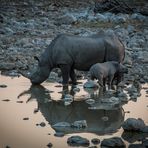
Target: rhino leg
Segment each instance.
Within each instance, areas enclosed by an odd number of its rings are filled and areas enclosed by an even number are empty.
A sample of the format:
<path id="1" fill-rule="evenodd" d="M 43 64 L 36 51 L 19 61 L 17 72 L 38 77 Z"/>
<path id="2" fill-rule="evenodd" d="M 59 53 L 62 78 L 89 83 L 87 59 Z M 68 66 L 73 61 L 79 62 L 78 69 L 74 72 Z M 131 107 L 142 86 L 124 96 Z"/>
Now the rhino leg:
<path id="1" fill-rule="evenodd" d="M 70 66 L 66 64 L 62 64 L 58 66 L 60 67 L 62 73 L 63 83 L 62 81 L 63 85 L 63 86 L 67 86 L 68 84 L 70 73 Z"/>
<path id="2" fill-rule="evenodd" d="M 73 68 L 71 68 L 70 73 L 70 77 L 72 81 L 72 84 L 74 85 L 78 84 L 77 83 L 75 72 Z"/>
<path id="3" fill-rule="evenodd" d="M 111 89 L 114 76 L 112 75 L 111 74 L 108 78 L 108 89 L 110 90 Z"/>

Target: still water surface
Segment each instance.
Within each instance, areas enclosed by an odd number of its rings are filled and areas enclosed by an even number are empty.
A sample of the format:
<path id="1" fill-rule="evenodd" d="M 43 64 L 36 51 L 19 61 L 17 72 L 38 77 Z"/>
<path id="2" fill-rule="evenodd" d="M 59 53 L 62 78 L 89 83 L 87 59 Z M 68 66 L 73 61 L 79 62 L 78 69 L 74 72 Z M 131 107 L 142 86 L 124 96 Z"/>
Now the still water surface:
<path id="1" fill-rule="evenodd" d="M 0 85 L 4 84 L 8 86 L 5 88 L 0 88 L 0 148 L 4 148 L 9 145 L 12 148 L 46 148 L 48 143 L 51 142 L 54 148 L 60 148 L 58 147 L 68 148 L 67 140 L 69 136 L 75 135 L 79 135 L 87 138 L 90 140 L 93 138 L 98 138 L 101 140 L 115 136 L 121 137 L 123 133 L 121 126 L 122 122 L 128 118 L 142 118 L 148 126 L 148 97 L 146 97 L 146 90 L 148 90 L 148 85 L 146 84 L 143 86 L 147 89 L 142 89 L 142 94 L 140 98 L 138 98 L 136 102 L 130 101 L 119 109 L 110 111 L 98 110 L 90 110 L 88 104 L 84 100 L 91 95 L 83 89 L 83 85 L 79 83 L 80 92 L 75 93 L 75 101 L 71 105 L 65 106 L 62 100 L 62 94 L 58 92 L 62 92 L 62 87 L 56 87 L 59 83 L 43 83 L 42 86 L 32 87 L 29 81 L 25 77 L 13 78 L 0 75 Z M 87 128 L 75 129 L 68 128 L 64 129 L 58 128 L 51 128 L 56 123 L 64 121 L 71 123 L 78 120 L 86 120 L 88 126 Z M 54 136 L 55 132 L 58 132 L 61 131 L 65 133 L 65 137 L 58 137 Z M 38 126 L 35 124 L 39 124 L 43 122 L 47 123 L 45 127 Z M 103 118 L 107 116 L 109 121 L 104 121 Z M 23 118 L 29 118 L 29 120 L 23 120 Z M 11 101 L 1 101 L 7 99 Z M 128 146 L 128 141 L 124 141 Z M 131 113 L 123 113 L 129 111 Z M 92 142 L 90 146 L 93 146 Z M 22 103 L 19 101 L 23 101 Z"/>

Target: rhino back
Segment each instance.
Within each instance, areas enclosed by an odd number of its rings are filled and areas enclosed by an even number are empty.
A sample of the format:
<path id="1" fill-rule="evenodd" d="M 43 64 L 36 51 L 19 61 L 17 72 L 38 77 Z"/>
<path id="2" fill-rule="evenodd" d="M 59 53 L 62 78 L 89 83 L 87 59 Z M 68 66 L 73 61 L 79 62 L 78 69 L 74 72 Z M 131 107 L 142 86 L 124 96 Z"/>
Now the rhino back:
<path id="1" fill-rule="evenodd" d="M 59 64 L 69 64 L 73 65 L 75 69 L 82 70 L 89 70 L 89 69 L 93 64 L 97 63 L 101 63 L 107 61 L 119 61 L 121 62 L 123 58 L 122 55 L 124 55 L 124 51 L 123 46 L 120 42 L 116 36 L 104 34 L 85 37 L 76 36 L 72 35 L 68 35 L 64 34 L 65 35 L 60 35 L 55 38 L 50 45 L 48 50 L 48 54 L 47 54 L 50 58 L 52 62 L 55 67 Z"/>
<path id="2" fill-rule="evenodd" d="M 61 36 L 61 38 L 57 41 L 52 50 L 53 50 L 52 59 L 53 59 L 55 64 L 73 64 L 75 69 L 82 70 L 88 70 L 92 64 L 99 62 L 103 62 L 104 58 L 105 50 L 104 42 L 103 39 L 97 39 L 89 37 L 84 37 L 72 36 L 64 35 L 66 36 Z"/>

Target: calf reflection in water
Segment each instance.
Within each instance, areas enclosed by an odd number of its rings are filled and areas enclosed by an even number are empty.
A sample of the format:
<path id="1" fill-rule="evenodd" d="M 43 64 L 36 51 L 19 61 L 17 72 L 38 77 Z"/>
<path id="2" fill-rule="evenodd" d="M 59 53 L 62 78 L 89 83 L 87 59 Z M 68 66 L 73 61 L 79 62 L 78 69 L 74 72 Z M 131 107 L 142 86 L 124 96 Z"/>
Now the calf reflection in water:
<path id="1" fill-rule="evenodd" d="M 58 132 L 62 132 L 65 134 L 83 132 L 94 133 L 99 135 L 103 134 L 107 134 L 116 132 L 121 126 L 124 120 L 124 112 L 122 107 L 120 107 L 114 110 L 110 110 L 98 109 L 97 110 L 88 108 L 92 105 L 87 104 L 85 101 L 73 101 L 70 105 L 66 106 L 65 107 L 63 99 L 59 100 L 60 101 L 51 100 L 50 92 L 45 88 L 43 86 L 39 85 L 40 86 L 31 86 L 29 90 L 25 91 L 18 96 L 19 99 L 22 96 L 30 94 L 30 98 L 26 101 L 29 102 L 33 99 L 37 100 L 38 108 L 37 110 L 41 112 L 44 117 L 55 131 Z M 80 120 L 85 120 L 87 124 L 87 127 L 83 128 L 74 128 L 70 126 L 66 127 L 60 127 L 56 126 L 56 128 L 54 125 L 61 122 L 65 122 L 71 124 L 75 122 L 76 121 L 82 121 Z M 45 100 L 48 98 L 50 101 Z"/>

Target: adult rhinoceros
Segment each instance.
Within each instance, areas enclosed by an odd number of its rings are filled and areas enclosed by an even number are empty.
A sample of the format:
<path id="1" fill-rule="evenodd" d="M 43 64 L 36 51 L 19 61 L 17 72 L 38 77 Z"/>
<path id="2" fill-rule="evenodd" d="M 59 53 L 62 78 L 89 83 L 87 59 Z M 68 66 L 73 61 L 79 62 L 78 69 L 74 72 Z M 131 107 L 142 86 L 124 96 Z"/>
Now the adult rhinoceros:
<path id="1" fill-rule="evenodd" d="M 71 78 L 72 82 L 72 84 L 76 84 L 76 78 L 75 74 L 74 69 L 85 71 L 88 71 L 91 66 L 96 63 L 101 63 L 107 61 L 117 61 L 122 62 L 124 58 L 125 50 L 124 46 L 118 38 L 117 36 L 116 36 L 112 33 L 103 32 L 99 32 L 99 33 L 90 36 L 84 37 L 79 36 L 62 34 L 63 35 L 58 35 L 51 43 L 43 53 L 39 59 L 38 67 L 36 71 L 34 73 L 27 77 L 31 80 L 32 84 L 39 84 L 46 80 L 48 77 L 52 69 L 58 67 L 61 69 L 63 80 L 63 85 L 67 85 L 68 83 L 69 77 Z"/>

